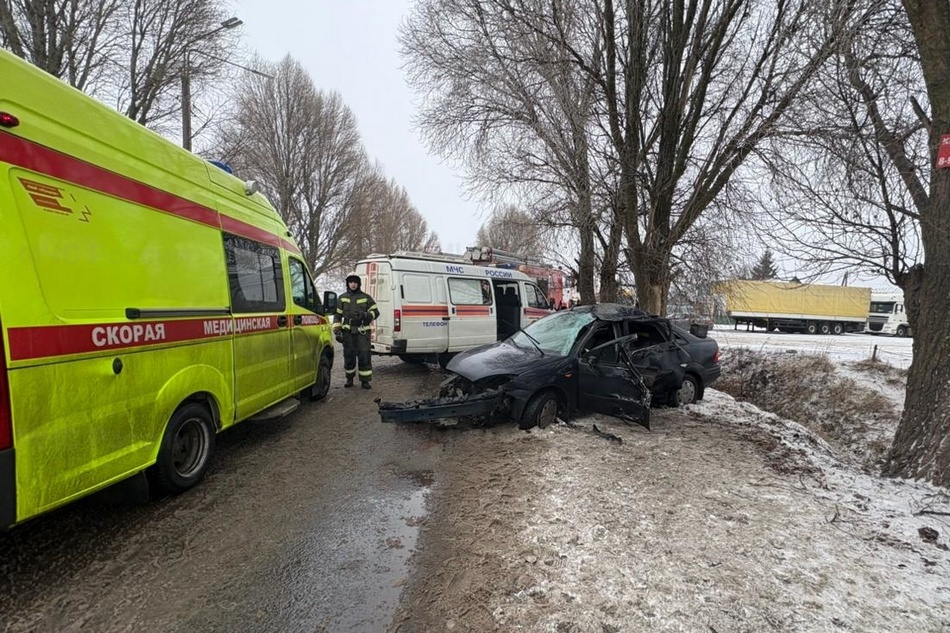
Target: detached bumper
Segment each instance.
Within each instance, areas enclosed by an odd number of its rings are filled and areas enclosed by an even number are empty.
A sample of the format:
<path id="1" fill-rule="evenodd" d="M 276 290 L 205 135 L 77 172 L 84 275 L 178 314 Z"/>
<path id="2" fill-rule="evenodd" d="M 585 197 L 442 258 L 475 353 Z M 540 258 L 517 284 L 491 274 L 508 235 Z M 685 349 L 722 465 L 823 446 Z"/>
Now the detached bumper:
<path id="1" fill-rule="evenodd" d="M 445 418 L 487 415 L 499 409 L 505 397 L 500 391 L 494 390 L 470 396 L 435 398 L 398 403 L 378 402 L 380 418 L 382 422 L 419 422 Z"/>

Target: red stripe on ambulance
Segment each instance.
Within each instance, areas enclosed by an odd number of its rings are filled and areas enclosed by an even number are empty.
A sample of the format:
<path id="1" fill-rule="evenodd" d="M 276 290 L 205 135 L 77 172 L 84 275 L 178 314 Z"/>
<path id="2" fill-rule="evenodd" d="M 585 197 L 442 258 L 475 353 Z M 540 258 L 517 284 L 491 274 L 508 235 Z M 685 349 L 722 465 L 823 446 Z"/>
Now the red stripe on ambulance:
<path id="1" fill-rule="evenodd" d="M 113 324 L 94 324 L 9 328 L 9 337 L 11 362 L 95 352 L 106 350 L 136 348 L 168 343 L 179 343 L 214 338 L 234 334 L 247 334 L 278 329 L 276 315 L 268 315 L 230 319 L 200 319 Z"/>

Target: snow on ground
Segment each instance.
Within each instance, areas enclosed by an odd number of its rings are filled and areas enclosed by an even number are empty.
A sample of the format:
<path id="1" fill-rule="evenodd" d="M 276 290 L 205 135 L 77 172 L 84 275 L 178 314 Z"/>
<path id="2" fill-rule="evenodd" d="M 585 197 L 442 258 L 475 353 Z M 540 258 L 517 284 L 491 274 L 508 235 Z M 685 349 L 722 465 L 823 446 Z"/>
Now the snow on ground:
<path id="1" fill-rule="evenodd" d="M 739 347 L 766 352 L 789 352 L 825 355 L 834 360 L 845 361 L 859 361 L 871 358 L 876 353 L 878 359 L 901 369 L 908 368 L 912 359 L 912 339 L 867 334 L 815 335 L 772 332 L 766 332 L 760 329 L 748 333 L 745 329 L 735 330 L 728 326 L 717 325 L 715 329 L 709 331 L 710 337 L 715 338 L 723 350 Z"/>
<path id="2" fill-rule="evenodd" d="M 495 593 L 491 608 L 496 630 L 551 631 L 562 633 L 639 631 L 924 632 L 950 631 L 950 495 L 925 483 L 880 478 L 842 455 L 808 428 L 711 389 L 701 403 L 681 410 L 656 410 L 652 433 L 598 415 L 533 433 L 530 443 L 544 445 L 538 452 L 524 451 L 526 481 L 511 481 L 518 520 L 509 530 L 518 536 L 521 548 L 504 556 L 510 571 L 519 575 L 520 589 Z M 725 356 L 740 347 L 771 353 L 821 354 L 833 360 L 841 374 L 867 385 L 885 386 L 899 413 L 903 394 L 893 377 L 871 375 L 859 365 L 878 347 L 877 356 L 899 368 L 910 364 L 911 340 L 860 335 L 818 336 L 714 331 Z M 616 435 L 621 442 L 610 442 L 593 433 L 593 425 Z"/>

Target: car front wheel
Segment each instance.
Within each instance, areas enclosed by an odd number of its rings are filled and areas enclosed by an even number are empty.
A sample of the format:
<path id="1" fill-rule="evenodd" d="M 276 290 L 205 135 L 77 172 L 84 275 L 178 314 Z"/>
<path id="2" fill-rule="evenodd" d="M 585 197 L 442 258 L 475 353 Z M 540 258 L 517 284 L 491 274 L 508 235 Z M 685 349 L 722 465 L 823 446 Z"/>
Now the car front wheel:
<path id="1" fill-rule="evenodd" d="M 519 429 L 526 430 L 536 426 L 540 428 L 545 428 L 557 420 L 559 406 L 556 395 L 550 391 L 546 391 L 535 395 L 528 403 L 525 408 L 519 425 Z"/>
<path id="2" fill-rule="evenodd" d="M 687 374 L 684 378 L 682 385 L 675 395 L 675 400 L 677 405 L 682 406 L 695 403 L 699 399 L 700 387 L 698 379 L 691 374 Z"/>

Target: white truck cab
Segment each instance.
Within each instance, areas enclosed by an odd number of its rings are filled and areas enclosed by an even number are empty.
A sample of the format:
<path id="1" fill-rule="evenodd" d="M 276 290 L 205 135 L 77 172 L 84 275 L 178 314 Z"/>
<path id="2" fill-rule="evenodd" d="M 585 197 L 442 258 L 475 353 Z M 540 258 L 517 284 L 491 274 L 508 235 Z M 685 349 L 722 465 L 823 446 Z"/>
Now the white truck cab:
<path id="1" fill-rule="evenodd" d="M 381 315 L 373 322 L 371 341 L 373 354 L 398 355 L 408 362 L 435 360 L 444 365 L 454 353 L 506 338 L 531 322 L 550 313 L 548 299 L 530 277 L 516 270 L 476 265 L 461 256 L 400 251 L 392 254 L 373 254 L 357 263 L 356 272 L 362 279 L 362 288 L 376 300 Z"/>

